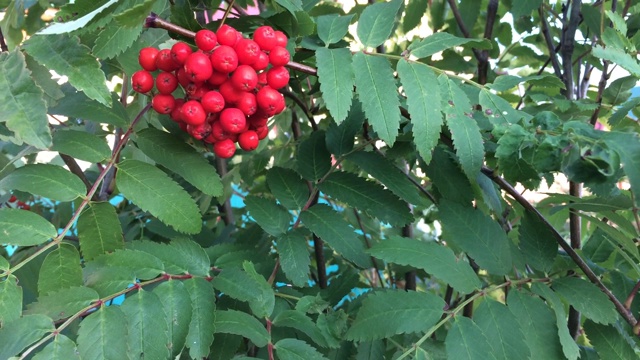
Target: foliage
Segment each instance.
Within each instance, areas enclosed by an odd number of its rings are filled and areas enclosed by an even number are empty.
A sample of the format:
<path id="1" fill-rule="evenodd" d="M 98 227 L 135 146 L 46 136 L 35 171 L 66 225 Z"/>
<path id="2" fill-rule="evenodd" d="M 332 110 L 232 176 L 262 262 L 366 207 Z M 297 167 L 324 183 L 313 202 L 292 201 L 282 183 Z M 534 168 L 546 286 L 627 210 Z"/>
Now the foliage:
<path id="1" fill-rule="evenodd" d="M 640 253 L 637 244 L 640 234 L 640 148 L 638 98 L 632 95 L 640 76 L 640 1 L 382 0 L 349 7 L 335 1 L 307 0 L 239 1 L 232 2 L 184 0 L 35 1 L 1 0 L 0 41 L 0 264 L 0 359 L 164 359 L 175 358 L 352 359 L 385 358 L 516 359 L 638 358 Z M 290 83 L 282 90 L 288 109 L 269 120 L 270 134 L 253 153 L 239 150 L 231 160 L 216 158 L 210 145 L 186 135 L 170 117 L 150 111 L 150 97 L 130 90 L 131 75 L 138 70 L 138 52 L 145 47 L 170 48 L 178 40 L 193 44 L 193 32 L 205 27 L 215 31 L 224 21 L 248 35 L 264 24 L 288 35 Z M 624 74 L 609 82 L 613 67 Z"/>

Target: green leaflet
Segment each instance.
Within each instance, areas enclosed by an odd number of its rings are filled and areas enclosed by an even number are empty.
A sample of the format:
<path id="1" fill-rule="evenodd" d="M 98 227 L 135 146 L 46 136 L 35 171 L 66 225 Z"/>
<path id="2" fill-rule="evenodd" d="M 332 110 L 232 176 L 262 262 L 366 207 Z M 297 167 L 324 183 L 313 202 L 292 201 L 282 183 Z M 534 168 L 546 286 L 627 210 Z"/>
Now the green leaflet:
<path id="1" fill-rule="evenodd" d="M 327 130 L 325 139 L 327 149 L 333 154 L 338 156 L 350 152 L 353 148 L 355 143 L 354 138 L 357 133 L 361 131 L 365 118 L 361 103 L 356 97 L 353 101 L 347 117 L 339 126 L 334 122 L 332 122 Z"/>
<path id="2" fill-rule="evenodd" d="M 180 232 L 193 234 L 200 233 L 202 223 L 200 213 L 194 201 L 186 191 L 159 169 L 146 163 L 135 160 L 127 160 L 119 163 L 117 176 L 118 186 L 123 195 L 144 210 L 149 212 L 163 222 Z"/>
<path id="3" fill-rule="evenodd" d="M 318 36 L 327 46 L 340 41 L 346 34 L 348 30 L 348 27 L 354 15 L 340 16 L 336 14 L 318 16 L 316 19 Z"/>
<path id="4" fill-rule="evenodd" d="M 0 282 L 0 324 L 3 328 L 8 323 L 20 317 L 22 312 L 23 298 L 23 289 L 17 285 L 17 278 L 13 275 L 11 275 Z"/>
<path id="5" fill-rule="evenodd" d="M 326 347 L 327 343 L 322 334 L 314 322 L 306 315 L 302 311 L 296 310 L 286 310 L 279 313 L 273 320 L 273 326 L 290 327 L 300 331 L 308 336 L 318 345 Z"/>
<path id="6" fill-rule="evenodd" d="M 82 286 L 75 286 L 77 287 L 63 288 L 59 289 L 40 296 L 37 302 L 29 304 L 24 314 L 40 314 L 45 315 L 54 320 L 64 319 L 69 317 L 80 311 L 99 299 L 98 293 L 94 290 L 90 288 Z"/>
<path id="7" fill-rule="evenodd" d="M 142 26 L 130 28 L 121 26 L 115 22 L 111 22 L 99 33 L 91 52 L 100 59 L 108 59 L 113 58 L 121 53 L 126 49 L 132 45 L 139 36 L 142 31 Z"/>
<path id="8" fill-rule="evenodd" d="M 490 41 L 464 38 L 457 37 L 446 32 L 438 32 L 420 40 L 413 42 L 408 48 L 412 55 L 416 56 L 418 58 L 424 58 L 453 47 L 466 44 L 471 44 L 474 48 L 489 49 L 492 47 Z"/>
<path id="9" fill-rule="evenodd" d="M 38 282 L 38 292 L 40 296 L 60 290 L 83 285 L 83 279 L 80 255 L 76 247 L 66 243 L 61 243 L 58 247 L 48 254 L 42 264 L 40 271 Z"/>
<path id="10" fill-rule="evenodd" d="M 38 315 L 26 315 L 6 323 L 0 330 L 0 359 L 8 359 L 13 356 L 16 356 L 28 346 L 32 344 L 48 333 L 55 329 L 52 319 L 44 315 L 36 314 Z"/>
<path id="11" fill-rule="evenodd" d="M 97 101 L 91 99 L 81 92 L 75 92 L 73 93 L 66 93 L 64 97 L 59 101 L 57 105 L 49 109 L 50 114 L 62 115 L 102 123 L 110 124 L 119 127 L 126 127 L 130 122 L 129 117 L 123 105 L 119 102 L 116 94 L 112 92 L 112 106 L 108 107 Z"/>
<path id="12" fill-rule="evenodd" d="M 596 286 L 588 281 L 573 277 L 567 277 L 558 279 L 553 281 L 552 286 L 555 292 L 562 296 L 566 301 L 579 311 L 586 317 L 597 323 L 605 325 L 613 323 L 617 320 L 618 315 L 613 305 L 606 295 Z"/>
<path id="13" fill-rule="evenodd" d="M 99 14 L 106 9 L 118 2 L 118 0 L 110 0 L 105 3 L 94 10 L 85 14 L 81 17 L 70 21 L 57 23 L 53 24 L 38 32 L 37 34 L 41 35 L 60 34 L 71 32 L 80 29 L 84 27 Z"/>
<path id="14" fill-rule="evenodd" d="M 136 358 L 165 359 L 169 357 L 169 349 L 166 345 L 169 343 L 167 317 L 162 304 L 156 293 L 140 289 L 138 291 L 126 298 L 120 307 L 127 320 L 127 332 L 128 352 Z"/>
<path id="15" fill-rule="evenodd" d="M 524 333 L 530 329 L 522 329 L 515 316 L 509 310 L 506 306 L 487 297 L 478 307 L 474 313 L 474 321 L 486 336 L 489 343 L 493 349 L 493 353 L 497 359 L 502 359 L 529 358 L 530 352 Z"/>
<path id="16" fill-rule="evenodd" d="M 307 201 L 309 196 L 309 190 L 306 184 L 294 170 L 278 167 L 273 167 L 267 171 L 266 180 L 271 192 L 282 205 L 288 209 L 293 210 L 301 209 Z"/>
<path id="17" fill-rule="evenodd" d="M 551 269 L 558 252 L 558 245 L 554 240 L 553 236 L 548 228 L 534 215 L 527 211 L 523 217 L 518 231 L 519 237 L 519 246 L 528 264 L 536 269 L 547 272 Z"/>
<path id="18" fill-rule="evenodd" d="M 615 150 L 619 155 L 624 168 L 625 174 L 628 176 L 629 182 L 634 193 L 640 193 L 640 136 L 636 133 L 608 132 L 603 135 L 603 140 L 606 142 L 607 146 Z M 635 202 L 636 206 L 640 206 L 640 196 L 635 196 Z"/>
<path id="19" fill-rule="evenodd" d="M 302 231 L 294 230 L 279 236 L 276 241 L 278 254 L 280 261 L 280 265 L 287 277 L 295 286 L 302 287 L 306 287 L 309 279 L 309 267 L 311 262 L 306 237 Z"/>
<path id="20" fill-rule="evenodd" d="M 138 4 L 133 7 L 126 10 L 113 16 L 115 22 L 120 26 L 127 28 L 132 28 L 141 27 L 144 22 L 146 18 L 150 13 L 156 2 L 156 0 L 144 0 L 144 2 Z"/>
<path id="21" fill-rule="evenodd" d="M 352 102 L 354 81 L 354 73 L 351 65 L 352 61 L 351 52 L 345 48 L 332 49 L 324 48 L 317 48 L 316 53 L 317 71 L 323 98 L 329 111 L 337 124 L 339 124 L 346 118 Z"/>
<path id="22" fill-rule="evenodd" d="M 296 159 L 297 168 L 296 169 L 301 176 L 306 179 L 312 181 L 316 181 L 325 175 L 331 168 L 331 155 L 326 148 L 325 141 L 325 133 L 322 131 L 315 131 L 305 140 L 299 144 Z"/>
<path id="23" fill-rule="evenodd" d="M 373 47 L 377 47 L 390 37 L 395 25 L 395 19 L 405 1 L 399 0 L 393 0 L 389 2 L 375 3 L 366 7 L 358 19 L 357 32 L 358 37 L 364 46 Z"/>
<path id="24" fill-rule="evenodd" d="M 105 140 L 87 132 L 72 130 L 57 130 L 53 136 L 53 145 L 50 150 L 66 154 L 80 160 L 97 163 L 109 158 L 111 155 L 111 150 Z"/>
<path id="25" fill-rule="evenodd" d="M 452 327 L 448 333 L 445 342 L 446 351 L 448 359 L 475 360 L 479 360 L 498 359 L 495 355 L 491 346 L 488 341 L 486 336 L 474 321 L 466 317 L 458 316 L 454 318 Z"/>
<path id="26" fill-rule="evenodd" d="M 143 280 L 153 279 L 159 275 L 165 270 L 162 262 L 156 257 L 148 253 L 136 250 L 126 249 L 124 250 L 117 250 L 114 252 L 98 256 L 91 262 L 87 263 L 87 267 L 91 268 L 96 267 L 113 266 L 126 268 L 133 272 L 136 278 Z"/>
<path id="27" fill-rule="evenodd" d="M 564 305 L 559 296 L 546 285 L 544 284 L 536 283 L 531 286 L 532 291 L 545 299 L 548 304 L 553 308 L 556 316 L 557 334 L 559 338 L 565 358 L 572 360 L 578 359 L 579 355 L 579 348 L 574 339 L 572 338 L 566 325 L 567 316 Z"/>
<path id="28" fill-rule="evenodd" d="M 503 125 L 507 126 L 510 124 L 514 124 L 520 121 L 521 119 L 530 120 L 532 116 L 521 111 L 514 109 L 512 105 L 504 99 L 498 95 L 494 94 L 488 90 L 484 89 L 480 91 L 479 100 L 481 106 L 487 116 L 494 125 Z"/>
<path id="29" fill-rule="evenodd" d="M 270 340 L 270 335 L 260 321 L 259 321 L 254 317 L 243 312 L 234 310 L 225 310 L 223 311 L 217 311 L 215 318 L 215 329 L 216 333 L 226 333 L 240 335 L 250 340 L 258 347 L 265 347 Z"/>
<path id="30" fill-rule="evenodd" d="M 130 248 L 146 252 L 162 260 L 167 272 L 174 274 L 186 273 L 198 276 L 208 276 L 210 268 L 210 261 L 208 256 L 202 247 L 192 240 L 184 238 L 174 238 L 169 244 L 145 240 L 132 242 Z"/>
<path id="31" fill-rule="evenodd" d="M 264 231 L 273 236 L 278 236 L 285 233 L 291 222 L 291 216 L 285 208 L 275 202 L 275 201 L 253 195 L 245 197 L 245 203 L 250 216 L 257 222 Z"/>
<path id="32" fill-rule="evenodd" d="M 32 194 L 59 201 L 70 201 L 85 195 L 86 188 L 83 182 L 76 176 L 62 167 L 50 164 L 29 164 L 15 170 L 0 180 L 0 189 L 11 190 L 18 190 L 28 192 Z"/>
<path id="33" fill-rule="evenodd" d="M 601 46 L 597 45 L 592 48 L 592 52 L 593 56 L 609 61 L 618 65 L 629 72 L 636 77 L 640 77 L 640 64 L 637 59 L 636 59 L 629 54 L 624 51 L 624 50 L 609 46 L 605 48 Z"/>
<path id="34" fill-rule="evenodd" d="M 542 4 L 542 0 L 531 0 L 529 1 L 518 1 L 514 3 L 511 9 L 512 14 L 514 19 L 524 16 L 530 16 L 532 11 L 538 9 Z"/>
<path id="35" fill-rule="evenodd" d="M 0 104 L 0 113 L 3 113 L 0 123 L 5 123 L 6 127 L 14 133 L 15 141 L 19 144 L 23 142 L 40 149 L 45 149 L 51 145 L 51 135 L 46 114 L 47 110 L 42 89 L 35 83 L 31 76 L 31 72 L 27 69 L 24 55 L 17 50 L 10 52 L 4 52 L 0 54 L 0 96 L 3 100 Z"/>
<path id="36" fill-rule="evenodd" d="M 2 230 L 0 233 L 0 244 L 16 245 L 21 246 L 39 245 L 56 236 L 58 232 L 52 224 L 40 216 L 33 212 L 18 209 L 8 208 L 0 208 L 0 227 Z"/>
<path id="37" fill-rule="evenodd" d="M 272 313 L 275 303 L 275 296 L 273 290 L 268 284 L 264 278 L 261 280 L 251 276 L 246 272 L 238 268 L 224 268 L 226 269 L 213 279 L 212 283 L 215 288 L 221 292 L 235 299 L 242 301 L 247 301 L 253 313 L 258 317 L 268 316 Z"/>
<path id="38" fill-rule="evenodd" d="M 86 261 L 91 260 L 100 255 L 124 248 L 124 241 L 122 233 L 122 229 L 114 206 L 107 202 L 99 202 L 97 203 L 90 203 L 81 214 L 78 220 L 77 228 L 81 251 Z"/>
<path id="39" fill-rule="evenodd" d="M 101 306 L 98 310 L 87 316 L 80 324 L 77 341 L 79 354 L 82 359 L 129 359 L 129 355 L 127 343 L 128 330 L 127 325 L 127 318 L 119 306 Z"/>
<path id="40" fill-rule="evenodd" d="M 165 320 L 167 324 L 167 333 L 170 344 L 164 345 L 171 349 L 171 356 L 174 357 L 178 355 L 184 347 L 192 316 L 192 308 L 191 299 L 182 281 L 165 281 L 153 290 L 153 293 L 157 295 L 163 306 L 166 315 Z"/>
<path id="41" fill-rule="evenodd" d="M 211 345 L 214 338 L 216 313 L 215 294 L 212 285 L 202 278 L 192 278 L 184 281 L 185 287 L 191 299 L 192 315 L 188 333 L 186 339 L 186 345 L 189 350 L 189 355 L 193 358 L 200 358 L 205 357 L 209 354 Z"/>
<path id="42" fill-rule="evenodd" d="M 34 356 L 33 360 L 80 360 L 80 356 L 76 344 L 70 339 L 64 335 L 59 334 L 54 337 L 52 341 Z"/>
<path id="43" fill-rule="evenodd" d="M 601 359 L 611 359 L 628 360 L 637 359 L 637 355 L 631 345 L 625 337 L 615 325 L 607 326 L 597 324 L 587 319 L 584 324 L 584 329 L 590 342 L 594 347 Z"/>
<path id="44" fill-rule="evenodd" d="M 281 360 L 326 360 L 327 358 L 320 353 L 314 348 L 303 341 L 295 339 L 282 339 L 275 344 L 276 353 Z"/>

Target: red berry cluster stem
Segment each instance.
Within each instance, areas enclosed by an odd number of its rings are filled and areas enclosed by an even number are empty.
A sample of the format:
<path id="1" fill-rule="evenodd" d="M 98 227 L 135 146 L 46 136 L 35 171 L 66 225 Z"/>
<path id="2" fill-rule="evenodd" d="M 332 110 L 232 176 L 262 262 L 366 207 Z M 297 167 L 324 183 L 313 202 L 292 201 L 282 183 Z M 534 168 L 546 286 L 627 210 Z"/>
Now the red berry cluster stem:
<path id="1" fill-rule="evenodd" d="M 242 33 L 225 23 L 215 33 L 205 28 L 197 32 L 194 38 L 197 49 L 184 42 L 178 42 L 169 49 L 143 48 L 139 55 L 139 63 L 142 68 L 131 76 L 132 88 L 139 93 L 148 93 L 155 89 L 152 101 L 153 110 L 161 114 L 167 114 L 194 138 L 213 145 L 214 154 L 222 158 L 228 158 L 234 155 L 237 143 L 244 151 L 251 151 L 257 148 L 260 140 L 264 139 L 269 131 L 267 124 L 269 118 L 285 110 L 285 99 L 278 90 L 288 85 L 290 75 L 286 66 L 290 61 L 290 55 L 286 47 L 288 39 L 284 33 L 267 26 L 256 28 L 252 38 L 245 38 Z M 177 99 L 175 94 L 181 88 L 185 96 Z"/>

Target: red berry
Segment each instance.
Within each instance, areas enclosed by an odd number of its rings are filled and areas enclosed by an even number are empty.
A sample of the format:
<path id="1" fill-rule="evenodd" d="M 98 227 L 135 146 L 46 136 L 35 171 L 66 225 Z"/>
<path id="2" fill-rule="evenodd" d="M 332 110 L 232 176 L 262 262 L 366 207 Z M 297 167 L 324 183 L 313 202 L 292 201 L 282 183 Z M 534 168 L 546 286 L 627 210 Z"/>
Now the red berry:
<path id="1" fill-rule="evenodd" d="M 207 52 L 213 50 L 217 43 L 217 39 L 216 34 L 212 31 L 207 29 L 203 29 L 196 32 L 195 38 L 195 42 L 198 48 L 203 51 Z"/>
<path id="2" fill-rule="evenodd" d="M 175 100 L 175 104 L 173 109 L 170 114 L 171 119 L 176 122 L 182 122 L 181 112 L 181 108 L 182 106 L 185 102 L 185 100 L 181 98 Z"/>
<path id="3" fill-rule="evenodd" d="M 180 67 L 180 64 L 176 62 L 173 58 L 169 49 L 162 49 L 158 54 L 156 58 L 156 65 L 158 69 L 169 72 L 176 70 Z"/>
<path id="4" fill-rule="evenodd" d="M 234 28 L 226 24 L 224 24 L 217 30 L 216 34 L 217 40 L 220 45 L 233 46 L 235 45 L 238 39 L 237 32 Z"/>
<path id="5" fill-rule="evenodd" d="M 229 46 L 221 45 L 213 51 L 210 58 L 211 64 L 216 71 L 224 73 L 229 73 L 235 70 L 238 66 L 238 56 L 236 52 L 233 48 Z"/>
<path id="6" fill-rule="evenodd" d="M 255 70 L 251 66 L 245 65 L 240 65 L 233 73 L 231 76 L 231 82 L 233 86 L 237 89 L 241 91 L 251 91 L 257 86 L 258 80 L 258 76 Z"/>
<path id="7" fill-rule="evenodd" d="M 190 94 L 189 95 L 189 100 L 200 100 L 205 94 L 211 90 L 209 86 L 206 84 L 200 84 L 200 85 L 196 87 L 194 91 Z"/>
<path id="8" fill-rule="evenodd" d="M 203 82 L 209 79 L 213 72 L 211 63 L 208 56 L 203 53 L 197 52 L 189 55 L 184 63 L 184 67 L 185 71 L 192 81 L 198 83 Z"/>
<path id="9" fill-rule="evenodd" d="M 146 47 L 140 50 L 138 59 L 139 63 L 143 69 L 149 71 L 153 71 L 157 70 L 156 61 L 157 56 L 159 52 L 157 48 L 150 47 Z"/>
<path id="10" fill-rule="evenodd" d="M 211 131 L 211 125 L 206 122 L 203 123 L 198 125 L 188 125 L 187 128 L 187 132 L 193 137 L 198 140 L 201 140 L 205 138 L 210 135 Z"/>
<path id="11" fill-rule="evenodd" d="M 216 121 L 211 124 L 212 128 L 211 136 L 212 135 L 216 141 L 222 141 L 220 140 L 230 139 L 235 142 L 237 138 L 237 134 L 232 134 L 224 130 L 221 125 L 220 121 Z"/>
<path id="12" fill-rule="evenodd" d="M 276 44 L 277 46 L 286 47 L 288 40 L 287 36 L 281 31 L 275 31 Z"/>
<path id="13" fill-rule="evenodd" d="M 19 203 L 19 208 L 24 209 L 22 210 L 27 210 L 27 211 L 31 209 L 30 205 L 29 205 L 25 203 L 21 203 L 20 205 Z"/>
<path id="14" fill-rule="evenodd" d="M 289 71 L 283 66 L 277 66 L 272 68 L 267 71 L 267 85 L 275 89 L 279 89 L 285 87 L 288 83 L 290 78 Z"/>
<path id="15" fill-rule="evenodd" d="M 257 148 L 259 144 L 259 140 L 258 136 L 256 132 L 252 130 L 247 131 L 242 133 L 238 136 L 238 142 L 241 148 L 246 151 L 252 151 Z"/>
<path id="16" fill-rule="evenodd" d="M 225 103 L 224 97 L 217 91 L 209 91 L 203 95 L 201 99 L 201 103 L 204 110 L 209 113 L 216 113 L 221 111 L 224 109 Z"/>
<path id="17" fill-rule="evenodd" d="M 247 92 L 243 92 L 236 103 L 237 108 L 241 110 L 246 116 L 250 116 L 256 113 L 257 109 L 257 104 L 256 97 L 253 93 Z"/>
<path id="18" fill-rule="evenodd" d="M 171 94 L 177 88 L 178 84 L 178 80 L 174 74 L 169 72 L 165 72 L 163 71 L 157 75 L 156 80 L 156 89 L 162 94 Z"/>
<path id="19" fill-rule="evenodd" d="M 235 143 L 230 139 L 225 139 L 215 143 L 213 149 L 215 155 L 221 158 L 229 158 L 233 156 L 236 150 Z"/>
<path id="20" fill-rule="evenodd" d="M 207 83 L 212 84 L 210 85 L 218 86 L 227 81 L 229 77 L 227 73 L 222 73 L 214 70 L 211 76 L 207 81 Z"/>
<path id="21" fill-rule="evenodd" d="M 275 46 L 271 51 L 269 55 L 269 60 L 271 64 L 275 67 L 276 66 L 283 66 L 287 64 L 290 60 L 290 55 L 287 49 L 283 47 L 279 46 Z"/>
<path id="22" fill-rule="evenodd" d="M 267 80 L 267 72 L 263 71 L 258 74 L 258 83 L 256 87 L 257 90 L 260 90 L 262 87 L 267 86 L 268 81 Z"/>
<path id="23" fill-rule="evenodd" d="M 284 109 L 284 99 L 283 95 L 276 90 L 270 87 L 266 86 L 259 90 L 256 96 L 258 107 L 262 109 L 266 115 L 271 116 L 283 111 L 279 109 Z"/>
<path id="24" fill-rule="evenodd" d="M 206 118 L 206 114 L 202 106 L 197 100 L 191 100 L 184 103 L 181 108 L 181 117 L 182 121 L 189 125 L 199 125 L 204 123 Z"/>
<path id="25" fill-rule="evenodd" d="M 248 118 L 248 122 L 249 122 L 252 128 L 262 127 L 267 125 L 268 120 L 268 116 L 266 115 L 261 111 L 258 111 L 252 115 Z"/>
<path id="26" fill-rule="evenodd" d="M 132 88 L 137 92 L 142 93 L 146 93 L 150 91 L 153 87 L 154 81 L 152 74 L 148 71 L 144 70 L 139 70 L 132 75 L 131 80 Z"/>
<path id="27" fill-rule="evenodd" d="M 187 57 L 193 53 L 193 51 L 189 45 L 183 42 L 177 42 L 172 46 L 171 51 L 171 55 L 176 63 L 181 65 L 185 63 Z"/>
<path id="28" fill-rule="evenodd" d="M 153 97 L 152 102 L 152 106 L 154 110 L 161 114 L 170 114 L 175 106 L 175 99 L 172 95 L 166 94 L 158 94 Z"/>
<path id="29" fill-rule="evenodd" d="M 240 98 L 242 91 L 237 90 L 232 84 L 230 80 L 225 82 L 219 86 L 219 91 L 227 104 L 233 104 L 237 102 Z"/>
<path id="30" fill-rule="evenodd" d="M 248 39 L 243 38 L 236 44 L 234 48 L 238 56 L 238 60 L 239 64 L 250 65 L 254 63 L 258 60 L 259 55 L 262 51 L 261 52 L 259 45 L 255 41 Z"/>
<path id="31" fill-rule="evenodd" d="M 258 127 L 253 130 L 257 133 L 259 140 L 261 140 L 267 137 L 269 132 L 269 130 L 267 126 L 261 126 L 263 127 Z"/>
<path id="32" fill-rule="evenodd" d="M 175 71 L 175 74 L 178 81 L 180 85 L 184 88 L 193 83 L 192 82 L 190 76 L 188 75 L 184 69 L 184 67 L 180 67 L 179 69 Z"/>
<path id="33" fill-rule="evenodd" d="M 221 112 L 219 121 L 223 129 L 228 132 L 233 134 L 237 134 L 243 131 L 246 125 L 246 117 L 244 113 L 240 110 L 236 108 L 226 108 Z"/>
<path id="34" fill-rule="evenodd" d="M 259 54 L 258 59 L 252 64 L 250 65 L 255 69 L 253 70 L 259 71 L 264 70 L 268 67 L 269 63 L 269 55 L 261 51 Z"/>
<path id="35" fill-rule="evenodd" d="M 276 45 L 276 37 L 275 32 L 273 28 L 269 26 L 261 26 L 254 31 L 253 37 L 254 41 L 259 45 L 262 50 L 269 51 Z"/>
<path id="36" fill-rule="evenodd" d="M 10 203 L 17 201 L 17 197 L 15 195 L 11 195 L 11 196 L 8 201 Z"/>

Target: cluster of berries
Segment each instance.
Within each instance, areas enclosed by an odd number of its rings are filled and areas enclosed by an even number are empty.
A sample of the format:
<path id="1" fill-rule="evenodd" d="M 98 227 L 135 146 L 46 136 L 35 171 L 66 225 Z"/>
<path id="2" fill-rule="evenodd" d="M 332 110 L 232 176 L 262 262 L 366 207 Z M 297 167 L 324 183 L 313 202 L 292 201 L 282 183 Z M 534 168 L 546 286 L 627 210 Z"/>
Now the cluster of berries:
<path id="1" fill-rule="evenodd" d="M 143 70 L 135 72 L 131 79 L 133 89 L 140 93 L 149 93 L 154 87 L 157 91 L 152 99 L 152 108 L 160 114 L 167 114 L 194 138 L 212 144 L 215 155 L 226 159 L 234 155 L 237 142 L 244 151 L 251 151 L 257 148 L 260 140 L 264 139 L 269 131 L 267 124 L 268 119 L 286 109 L 283 95 L 277 90 L 286 86 L 289 81 L 289 71 L 285 66 L 290 60 L 290 54 L 286 49 L 287 35 L 268 26 L 262 26 L 255 30 L 252 39 L 245 38 L 240 32 L 225 24 L 215 32 L 205 29 L 198 31 L 195 36 L 196 52 L 185 42 L 177 42 L 169 49 L 143 48 L 139 55 L 139 62 Z M 176 99 L 173 93 L 181 86 L 185 97 Z"/>
<path id="2" fill-rule="evenodd" d="M 25 210 L 29 210 L 31 209 L 30 205 L 29 205 L 22 201 L 19 201 L 15 195 L 12 195 L 5 205 L 9 207 L 13 207 Z M 11 206 L 14 205 L 16 206 Z"/>

